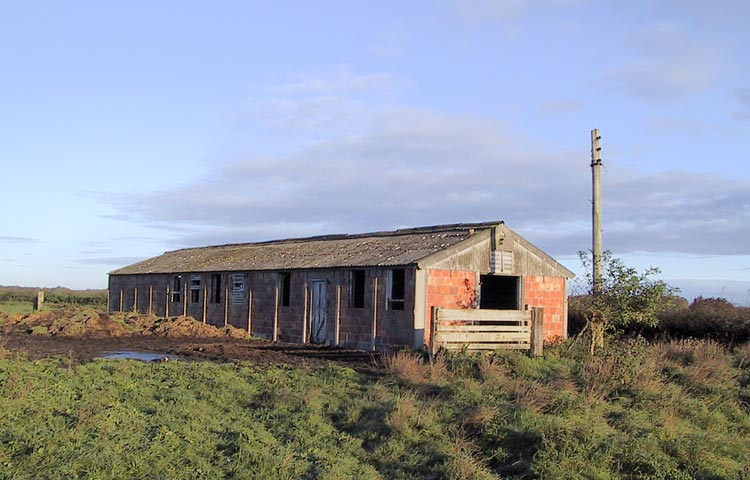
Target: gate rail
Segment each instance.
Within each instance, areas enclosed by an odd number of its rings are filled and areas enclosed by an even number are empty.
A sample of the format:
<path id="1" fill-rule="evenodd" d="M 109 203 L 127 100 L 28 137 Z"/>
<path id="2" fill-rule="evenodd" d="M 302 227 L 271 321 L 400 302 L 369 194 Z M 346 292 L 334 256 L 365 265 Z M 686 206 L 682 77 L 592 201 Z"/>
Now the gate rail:
<path id="1" fill-rule="evenodd" d="M 460 350 L 465 348 L 470 351 L 505 349 L 531 350 L 532 355 L 541 355 L 543 342 L 543 308 L 534 308 L 527 310 L 448 309 L 444 308 L 434 308 L 433 312 L 432 353 L 442 348 L 448 350 Z"/>

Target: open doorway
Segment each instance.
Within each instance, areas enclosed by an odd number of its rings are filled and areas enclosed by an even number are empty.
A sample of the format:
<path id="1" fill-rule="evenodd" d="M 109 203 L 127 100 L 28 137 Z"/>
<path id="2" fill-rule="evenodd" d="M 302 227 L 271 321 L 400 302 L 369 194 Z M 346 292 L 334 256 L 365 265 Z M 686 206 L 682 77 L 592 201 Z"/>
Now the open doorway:
<path id="1" fill-rule="evenodd" d="M 519 283 L 520 277 L 512 276 L 480 275 L 480 309 L 517 310 L 519 307 Z"/>

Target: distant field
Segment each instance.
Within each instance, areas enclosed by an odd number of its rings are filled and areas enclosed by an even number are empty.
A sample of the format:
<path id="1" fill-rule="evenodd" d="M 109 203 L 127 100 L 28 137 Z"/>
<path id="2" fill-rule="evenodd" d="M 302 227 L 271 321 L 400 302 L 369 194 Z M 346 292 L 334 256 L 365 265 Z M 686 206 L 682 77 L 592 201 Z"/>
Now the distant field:
<path id="1" fill-rule="evenodd" d="M 45 305 L 57 306 L 64 305 L 76 305 L 97 307 L 102 309 L 106 308 L 107 290 L 74 290 L 61 287 L 56 287 L 44 289 Z M 32 311 L 34 303 L 37 297 L 38 288 L 9 286 L 0 286 L 0 311 L 4 311 L 11 314 L 16 313 L 24 314 Z M 9 307 L 12 311 L 8 311 Z"/>
<path id="2" fill-rule="evenodd" d="M 22 315 L 31 313 L 34 311 L 33 306 L 33 302 L 16 300 L 18 301 L 9 301 L 0 303 L 0 312 L 2 312 L 11 315 Z"/>
<path id="3" fill-rule="evenodd" d="M 569 343 L 548 348 L 543 359 L 503 351 L 484 359 L 460 355 L 438 357 L 431 365 L 408 353 L 390 356 L 381 374 L 361 374 L 340 365 L 314 367 L 241 363 L 188 362 L 142 363 L 134 361 L 96 360 L 73 367 L 68 358 L 28 361 L 0 349 L 0 409 L 0 478 L 163 478 L 352 479 L 470 478 L 745 479 L 750 473 L 750 345 L 730 351 L 709 340 L 654 343 L 616 342 L 599 357 L 589 357 L 582 345 Z"/>

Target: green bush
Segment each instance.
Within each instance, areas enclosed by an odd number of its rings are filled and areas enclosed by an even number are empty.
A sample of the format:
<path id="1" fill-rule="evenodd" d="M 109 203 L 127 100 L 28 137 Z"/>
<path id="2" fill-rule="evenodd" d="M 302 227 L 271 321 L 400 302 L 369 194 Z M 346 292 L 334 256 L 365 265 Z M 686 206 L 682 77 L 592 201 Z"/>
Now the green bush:
<path id="1" fill-rule="evenodd" d="M 711 339 L 730 344 L 744 343 L 750 340 L 750 308 L 736 307 L 727 300 L 722 298 L 709 298 L 697 297 L 687 308 L 668 311 L 661 317 L 659 328 L 662 333 L 674 338 L 690 338 Z"/>

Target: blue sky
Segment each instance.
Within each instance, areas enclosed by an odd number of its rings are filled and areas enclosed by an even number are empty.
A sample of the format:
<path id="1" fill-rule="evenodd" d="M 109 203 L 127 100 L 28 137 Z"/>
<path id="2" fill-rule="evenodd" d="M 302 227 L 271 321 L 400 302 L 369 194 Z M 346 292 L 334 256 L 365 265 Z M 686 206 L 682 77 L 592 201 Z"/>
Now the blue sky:
<path id="1" fill-rule="evenodd" d="M 750 110 L 749 3 L 743 0 L 693 1 L 486 0 L 418 2 L 163 2 L 0 1 L 0 190 L 6 199 L 0 236 L 0 284 L 103 288 L 109 270 L 180 247 L 459 222 L 499 219 L 577 271 L 576 251 L 590 248 L 590 129 L 599 128 L 603 138 L 605 247 L 635 267 L 656 266 L 689 297 L 723 295 L 742 305 L 750 300 Z"/>

